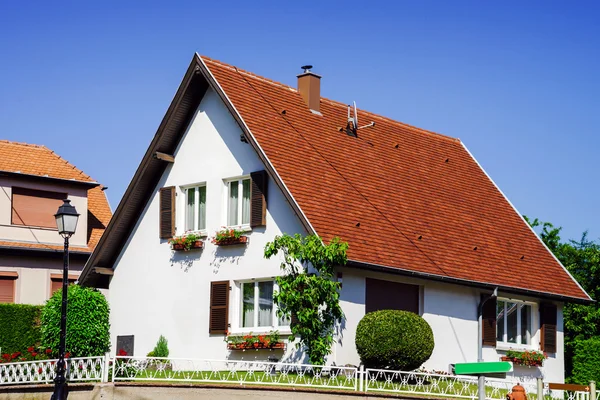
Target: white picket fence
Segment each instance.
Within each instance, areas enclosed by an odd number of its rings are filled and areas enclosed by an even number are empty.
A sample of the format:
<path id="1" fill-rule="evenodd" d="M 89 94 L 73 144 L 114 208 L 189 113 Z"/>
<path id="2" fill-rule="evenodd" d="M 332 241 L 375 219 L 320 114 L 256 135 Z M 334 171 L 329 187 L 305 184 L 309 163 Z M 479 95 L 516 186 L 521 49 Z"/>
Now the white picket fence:
<path id="1" fill-rule="evenodd" d="M 403 394 L 462 399 L 474 399 L 478 397 L 477 378 L 473 377 L 440 374 L 414 371 L 409 372 L 332 366 L 320 366 L 290 363 L 253 361 L 211 360 L 180 358 L 135 357 L 119 356 L 110 359 L 108 355 L 103 357 L 72 358 L 67 360 L 67 373 L 69 382 L 116 382 L 135 381 L 204 384 L 219 384 L 300 387 L 395 394 Z M 56 360 L 0 364 L 0 385 L 33 384 L 51 384 L 55 376 Z M 486 378 L 486 400 L 504 400 L 515 384 L 519 383 L 525 388 L 529 398 L 536 398 L 537 382 L 533 380 Z M 551 391 L 544 389 L 544 399 L 579 400 L 591 400 L 589 392 Z"/>

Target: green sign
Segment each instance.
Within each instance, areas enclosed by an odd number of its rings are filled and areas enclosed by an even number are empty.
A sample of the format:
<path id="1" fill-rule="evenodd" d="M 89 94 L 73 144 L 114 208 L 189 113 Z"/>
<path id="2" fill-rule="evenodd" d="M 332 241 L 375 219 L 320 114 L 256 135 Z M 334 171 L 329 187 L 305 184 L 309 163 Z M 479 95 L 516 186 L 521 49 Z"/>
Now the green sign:
<path id="1" fill-rule="evenodd" d="M 474 363 L 459 363 L 455 364 L 455 369 L 454 371 L 456 375 L 479 375 L 496 374 L 500 374 L 512 371 L 512 364 L 509 362 L 478 362 Z"/>

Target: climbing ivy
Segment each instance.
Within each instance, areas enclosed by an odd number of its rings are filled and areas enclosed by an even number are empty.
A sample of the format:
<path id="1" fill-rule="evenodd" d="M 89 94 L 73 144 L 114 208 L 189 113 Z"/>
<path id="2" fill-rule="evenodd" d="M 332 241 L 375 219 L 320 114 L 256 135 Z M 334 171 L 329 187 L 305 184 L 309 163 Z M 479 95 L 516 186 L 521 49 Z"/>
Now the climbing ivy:
<path id="1" fill-rule="evenodd" d="M 298 348 L 304 347 L 311 364 L 324 365 L 326 356 L 331 353 L 335 324 L 344 317 L 339 302 L 340 283 L 332 279 L 336 266 L 346 265 L 348 244 L 335 237 L 327 245 L 317 235 L 302 236 L 298 234 L 292 236 L 285 234 L 276 238 L 265 246 L 264 256 L 268 259 L 277 254 L 282 254 L 281 268 L 285 274 L 276 278 L 279 288 L 274 294 L 274 301 L 278 306 L 278 316 L 291 319 L 291 340 L 299 337 Z"/>

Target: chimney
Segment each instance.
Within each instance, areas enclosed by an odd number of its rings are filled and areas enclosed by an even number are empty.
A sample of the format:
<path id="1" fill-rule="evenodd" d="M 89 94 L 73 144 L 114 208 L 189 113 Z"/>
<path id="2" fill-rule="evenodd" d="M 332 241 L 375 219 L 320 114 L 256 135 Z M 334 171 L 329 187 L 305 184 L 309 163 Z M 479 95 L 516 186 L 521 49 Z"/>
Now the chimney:
<path id="1" fill-rule="evenodd" d="M 305 70 L 302 74 L 298 75 L 298 90 L 305 102 L 312 111 L 320 112 L 320 82 L 321 76 L 317 75 L 309 70 L 313 67 L 310 65 L 300 67 Z"/>

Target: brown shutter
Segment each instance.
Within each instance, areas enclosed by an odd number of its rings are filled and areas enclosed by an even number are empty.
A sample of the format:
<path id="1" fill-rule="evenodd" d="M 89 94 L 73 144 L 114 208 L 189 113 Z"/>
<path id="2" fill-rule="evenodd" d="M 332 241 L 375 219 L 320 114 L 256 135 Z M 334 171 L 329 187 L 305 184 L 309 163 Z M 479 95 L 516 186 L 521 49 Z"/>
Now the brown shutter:
<path id="1" fill-rule="evenodd" d="M 15 277 L 8 277 L 0 276 L 0 303 L 14 303 L 15 285 L 15 281 L 16 281 Z"/>
<path id="2" fill-rule="evenodd" d="M 12 187 L 12 214 L 11 223 L 14 225 L 20 225 L 51 228 L 56 228 L 56 221 L 54 215 L 63 203 L 63 199 L 67 199 L 67 194 L 15 187 Z"/>
<path id="3" fill-rule="evenodd" d="M 557 309 L 556 305 L 549 303 L 542 303 L 540 306 L 541 343 L 541 350 L 542 350 L 548 353 L 555 353 L 557 350 Z"/>
<path id="4" fill-rule="evenodd" d="M 483 345 L 496 346 L 497 312 L 497 302 L 495 297 L 487 300 L 483 307 L 482 312 L 482 333 Z M 481 294 L 481 301 L 490 296 L 487 294 Z"/>
<path id="5" fill-rule="evenodd" d="M 51 295 L 56 291 L 62 289 L 62 275 L 58 274 L 51 274 Z M 68 283 L 69 285 L 74 284 L 78 277 L 74 275 L 69 275 L 68 278 Z"/>
<path id="6" fill-rule="evenodd" d="M 159 195 L 160 221 L 159 233 L 161 239 L 169 239 L 173 237 L 175 233 L 175 187 L 164 187 L 159 190 L 160 196 Z"/>
<path id="7" fill-rule="evenodd" d="M 229 289 L 229 281 L 219 281 L 217 282 L 211 282 L 210 301 L 210 309 L 209 332 L 211 334 L 225 334 L 228 328 L 228 311 Z"/>
<path id="8" fill-rule="evenodd" d="M 268 177 L 267 172 L 263 170 L 251 173 L 251 208 L 250 225 L 253 229 L 255 227 L 266 226 L 267 191 Z"/>
<path id="9" fill-rule="evenodd" d="M 401 283 L 376 279 L 366 278 L 365 309 L 365 313 L 387 309 L 409 311 L 419 315 L 419 286 L 415 285 Z"/>

